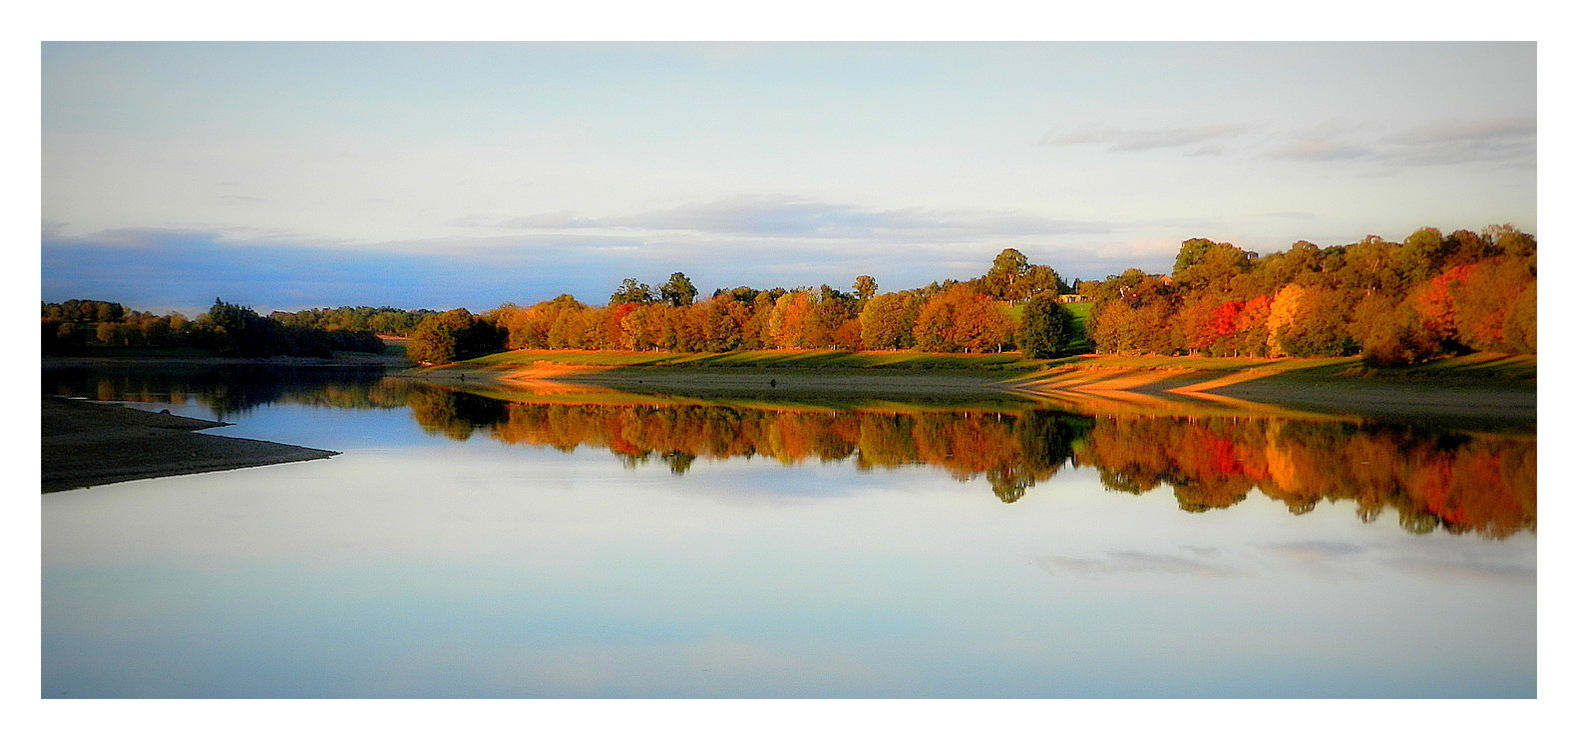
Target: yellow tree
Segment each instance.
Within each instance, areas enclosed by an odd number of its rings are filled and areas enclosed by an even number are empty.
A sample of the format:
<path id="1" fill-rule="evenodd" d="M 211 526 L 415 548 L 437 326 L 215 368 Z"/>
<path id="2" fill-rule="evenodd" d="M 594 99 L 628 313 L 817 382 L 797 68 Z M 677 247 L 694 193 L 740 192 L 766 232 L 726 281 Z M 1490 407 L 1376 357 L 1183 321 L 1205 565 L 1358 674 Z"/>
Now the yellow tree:
<path id="1" fill-rule="evenodd" d="M 797 290 L 783 295 L 776 301 L 768 321 L 768 332 L 777 348 L 798 349 L 810 346 L 815 308 L 808 292 Z"/>
<path id="2" fill-rule="evenodd" d="M 1296 284 L 1288 284 L 1278 291 L 1272 301 L 1266 321 L 1268 354 L 1273 357 L 1283 357 L 1289 354 L 1282 341 L 1286 329 L 1293 326 L 1305 295 L 1306 289 Z"/>

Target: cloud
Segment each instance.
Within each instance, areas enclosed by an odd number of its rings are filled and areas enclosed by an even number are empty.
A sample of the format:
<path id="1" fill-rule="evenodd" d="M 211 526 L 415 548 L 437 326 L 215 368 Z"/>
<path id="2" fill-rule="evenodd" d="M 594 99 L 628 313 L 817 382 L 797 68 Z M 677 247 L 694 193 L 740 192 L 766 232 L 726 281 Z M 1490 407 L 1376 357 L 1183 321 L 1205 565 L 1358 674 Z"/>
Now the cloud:
<path id="1" fill-rule="evenodd" d="M 1213 556 L 1214 552 L 1190 548 L 1192 552 L 1205 557 L 1185 557 L 1163 554 L 1134 551 L 1120 551 L 1111 553 L 1104 558 L 1083 558 L 1060 556 L 1037 557 L 1033 562 L 1044 570 L 1055 573 L 1061 571 L 1084 575 L 1145 574 L 1180 575 L 1199 575 L 1217 577 L 1237 576 L 1243 574 L 1238 569 L 1207 562 L 1207 558 Z"/>
<path id="2" fill-rule="evenodd" d="M 1455 142 L 1475 142 L 1534 139 L 1537 132 L 1537 121 L 1531 117 L 1513 117 L 1508 118 L 1473 121 L 1443 121 L 1409 129 L 1387 138 L 1393 141 L 1405 144 L 1431 144 Z"/>
<path id="3" fill-rule="evenodd" d="M 1535 164 L 1537 124 L 1532 117 L 1507 117 L 1494 119 L 1438 121 L 1379 136 L 1363 136 L 1369 127 L 1344 127 L 1327 124 L 1265 152 L 1268 158 L 1310 162 L 1358 161 L 1387 165 L 1414 166 L 1434 166 L 1468 164 L 1484 164 L 1532 168 Z"/>
<path id="4" fill-rule="evenodd" d="M 1306 140 L 1278 147 L 1267 152 L 1268 157 L 1279 159 L 1314 162 L 1329 162 L 1371 158 L 1375 153 L 1375 149 L 1357 144 L 1318 140 Z"/>
<path id="5" fill-rule="evenodd" d="M 1282 211 L 1280 212 L 1271 212 L 1260 214 L 1260 216 L 1269 218 L 1307 221 L 1317 219 L 1317 214 L 1306 211 Z"/>
<path id="6" fill-rule="evenodd" d="M 1140 151 L 1183 147 L 1211 142 L 1238 135 L 1242 131 L 1241 127 L 1222 124 L 1204 126 L 1145 129 L 1125 129 L 1113 127 L 1086 127 L 1062 134 L 1048 132 L 1040 141 L 1041 145 L 1056 146 L 1107 144 L 1107 151 Z M 1223 154 L 1223 149 L 1218 143 L 1197 148 L 1190 156 Z"/>
<path id="7" fill-rule="evenodd" d="M 951 241 L 998 237 L 1109 233 L 1114 225 L 1102 222 L 1052 219 L 1013 211 L 949 211 L 918 208 L 894 210 L 874 210 L 861 207 L 786 196 L 742 196 L 616 217 L 584 218 L 569 212 L 544 213 L 502 220 L 495 225 L 504 228 L 562 230 L 625 229 L 656 231 L 682 231 L 726 235 L 810 238 L 899 238 L 908 240 Z"/>
<path id="8" fill-rule="evenodd" d="M 1442 121 L 1406 130 L 1385 138 L 1383 142 L 1392 146 L 1388 155 L 1404 164 L 1425 166 L 1464 163 L 1487 163 L 1533 167 L 1536 159 L 1537 123 L 1532 117 L 1511 117 L 1473 121 Z"/>

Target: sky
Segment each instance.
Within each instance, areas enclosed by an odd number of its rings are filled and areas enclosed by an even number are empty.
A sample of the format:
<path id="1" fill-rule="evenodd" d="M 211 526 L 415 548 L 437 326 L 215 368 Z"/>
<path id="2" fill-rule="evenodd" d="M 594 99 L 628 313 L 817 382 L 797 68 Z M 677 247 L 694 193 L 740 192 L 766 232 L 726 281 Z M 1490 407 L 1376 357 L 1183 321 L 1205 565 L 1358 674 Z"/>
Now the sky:
<path id="1" fill-rule="evenodd" d="M 541 42 L 43 42 L 41 49 L 41 290 L 43 301 L 90 298 L 195 316 L 218 298 L 266 311 L 349 305 L 486 310 L 506 302 L 527 305 L 565 293 L 598 305 L 628 276 L 655 286 L 682 271 L 700 288 L 830 286 L 845 290 L 866 273 L 886 292 L 979 275 L 1009 246 L 1073 279 L 1099 279 L 1131 267 L 1166 273 L 1182 241 L 1201 236 L 1266 254 L 1306 239 L 1322 246 L 1352 243 L 1372 234 L 1399 241 L 1420 227 L 1475 230 L 1507 222 L 1536 235 L 1536 51 L 1534 42 Z"/>

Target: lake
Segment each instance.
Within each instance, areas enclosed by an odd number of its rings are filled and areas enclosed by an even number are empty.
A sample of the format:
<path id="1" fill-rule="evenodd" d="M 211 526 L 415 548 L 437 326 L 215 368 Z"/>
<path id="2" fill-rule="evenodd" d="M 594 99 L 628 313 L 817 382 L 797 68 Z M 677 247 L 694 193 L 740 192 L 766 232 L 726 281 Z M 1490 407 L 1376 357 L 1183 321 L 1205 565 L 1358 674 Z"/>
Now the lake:
<path id="1" fill-rule="evenodd" d="M 42 697 L 319 698 L 861 698 L 1534 697 L 1536 693 L 1536 452 L 1533 426 L 1462 428 L 1324 415 L 1234 402 L 1194 403 L 1126 395 L 1103 398 L 697 398 L 552 384 L 471 392 L 362 372 L 227 370 L 197 372 L 46 371 L 43 390 L 234 423 L 212 433 L 341 451 L 326 460 L 115 484 L 42 496 Z"/>

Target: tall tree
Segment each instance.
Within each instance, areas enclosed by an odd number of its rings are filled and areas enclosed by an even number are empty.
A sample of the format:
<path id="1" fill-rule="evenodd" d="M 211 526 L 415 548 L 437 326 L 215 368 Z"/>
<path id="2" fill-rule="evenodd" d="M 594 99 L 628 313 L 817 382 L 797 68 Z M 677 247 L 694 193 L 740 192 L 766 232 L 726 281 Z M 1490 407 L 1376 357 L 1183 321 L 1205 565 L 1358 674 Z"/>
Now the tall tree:
<path id="1" fill-rule="evenodd" d="M 1020 351 L 1028 358 L 1045 359 L 1056 357 L 1072 335 L 1072 317 L 1064 306 L 1053 296 L 1042 294 L 1031 298 L 1025 305 L 1016 339 Z"/>
<path id="2" fill-rule="evenodd" d="M 878 286 L 877 281 L 872 277 L 868 275 L 861 275 L 856 277 L 852 287 L 854 293 L 857 301 L 857 310 L 861 309 L 877 294 Z"/>
<path id="3" fill-rule="evenodd" d="M 670 275 L 670 279 L 659 287 L 659 295 L 660 299 L 672 306 L 687 306 L 692 303 L 698 291 L 688 277 L 683 272 L 676 272 Z"/>
<path id="4" fill-rule="evenodd" d="M 615 290 L 610 297 L 609 304 L 634 303 L 640 304 L 651 303 L 654 299 L 653 292 L 650 286 L 633 278 L 625 278 L 619 288 Z"/>

